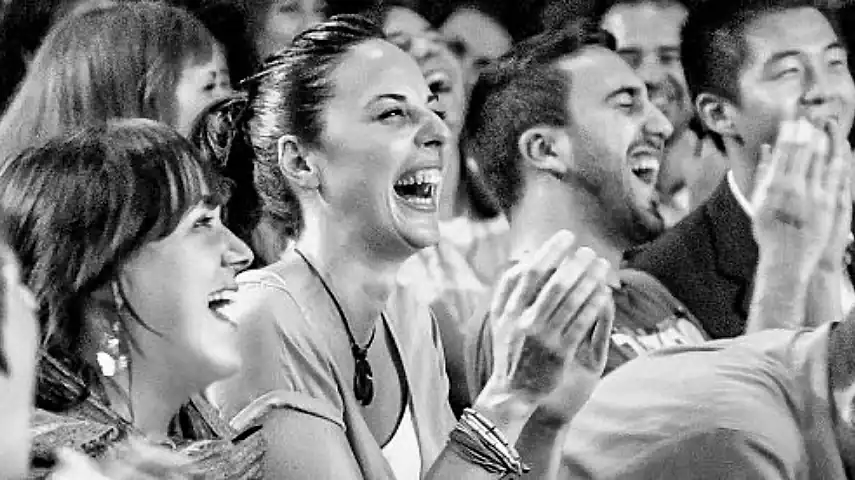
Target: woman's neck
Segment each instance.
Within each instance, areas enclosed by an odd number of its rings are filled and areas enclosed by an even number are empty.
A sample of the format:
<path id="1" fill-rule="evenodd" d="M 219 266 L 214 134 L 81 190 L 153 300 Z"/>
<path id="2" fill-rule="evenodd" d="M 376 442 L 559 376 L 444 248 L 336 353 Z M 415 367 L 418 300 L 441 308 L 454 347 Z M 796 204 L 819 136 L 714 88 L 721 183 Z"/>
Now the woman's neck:
<path id="1" fill-rule="evenodd" d="M 188 401 L 191 395 L 203 387 L 184 378 L 177 378 L 174 370 L 165 365 L 160 368 L 149 359 L 129 347 L 127 368 L 117 370 L 114 375 L 106 383 L 106 395 L 112 410 L 131 423 L 143 434 L 155 440 L 167 437 L 169 425 L 181 406 Z M 85 347 L 92 361 L 96 361 L 96 355 L 100 352 L 106 353 L 104 346 L 98 339 L 104 339 L 102 332 L 111 325 L 114 313 L 108 304 L 96 305 L 90 304 L 87 309 L 87 317 L 88 325 L 96 326 L 98 331 L 88 337 L 93 341 Z"/>
<path id="2" fill-rule="evenodd" d="M 153 441 L 160 441 L 168 439 L 169 424 L 178 412 L 182 405 L 188 401 L 193 392 L 189 387 L 169 383 L 170 376 L 168 372 L 157 374 L 146 372 L 145 368 L 134 367 L 135 364 L 145 363 L 144 359 L 139 358 L 131 361 L 132 377 L 125 371 L 113 378 L 117 388 L 108 388 L 107 393 L 112 409 L 124 418 L 132 423 L 137 430 Z"/>
<path id="3" fill-rule="evenodd" d="M 357 345 L 366 345 L 394 287 L 398 270 L 406 258 L 394 259 L 379 259 L 365 242 L 355 238 L 338 239 L 329 232 L 324 232 L 308 225 L 302 236 L 296 243 L 296 247 L 309 258 L 334 294 L 344 313 Z"/>

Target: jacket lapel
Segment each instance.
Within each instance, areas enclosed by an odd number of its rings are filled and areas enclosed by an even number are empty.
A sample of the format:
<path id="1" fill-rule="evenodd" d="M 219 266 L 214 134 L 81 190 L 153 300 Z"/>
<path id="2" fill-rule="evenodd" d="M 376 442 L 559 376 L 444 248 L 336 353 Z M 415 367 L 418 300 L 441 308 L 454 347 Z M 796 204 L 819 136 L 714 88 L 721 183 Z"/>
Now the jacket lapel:
<path id="1" fill-rule="evenodd" d="M 713 238 L 711 239 L 718 273 L 732 281 L 740 287 L 740 294 L 734 307 L 743 318 L 747 318 L 753 287 L 753 279 L 758 259 L 758 247 L 753 236 L 751 220 L 735 198 L 725 177 L 706 206 L 706 216 L 710 225 Z"/>

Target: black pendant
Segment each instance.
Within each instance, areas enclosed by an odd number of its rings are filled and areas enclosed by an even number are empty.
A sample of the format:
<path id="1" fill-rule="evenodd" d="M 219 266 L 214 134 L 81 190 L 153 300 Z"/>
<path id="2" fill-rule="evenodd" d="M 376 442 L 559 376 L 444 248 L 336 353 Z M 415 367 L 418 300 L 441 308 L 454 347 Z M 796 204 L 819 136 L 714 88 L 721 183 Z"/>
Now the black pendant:
<path id="1" fill-rule="evenodd" d="M 354 347 L 355 368 L 354 389 L 356 399 L 364 406 L 369 405 L 372 401 L 374 396 L 373 373 L 369 363 L 366 358 L 367 352 L 362 352 Z"/>

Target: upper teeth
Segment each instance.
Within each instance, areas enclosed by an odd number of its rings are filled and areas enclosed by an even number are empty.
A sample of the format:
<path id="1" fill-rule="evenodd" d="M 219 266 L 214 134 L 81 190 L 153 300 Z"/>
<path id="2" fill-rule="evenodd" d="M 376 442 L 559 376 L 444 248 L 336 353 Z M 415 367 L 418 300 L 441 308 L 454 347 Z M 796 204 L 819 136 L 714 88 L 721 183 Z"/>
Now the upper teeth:
<path id="1" fill-rule="evenodd" d="M 648 170 L 658 170 L 659 166 L 659 162 L 657 159 L 649 158 L 645 158 L 639 160 L 633 164 L 631 168 L 633 171 Z"/>
<path id="2" fill-rule="evenodd" d="M 231 302 L 235 300 L 236 296 L 236 292 L 233 290 L 221 290 L 208 295 L 208 304 L 219 301 Z"/>
<path id="3" fill-rule="evenodd" d="M 431 168 L 427 169 L 424 169 L 411 173 L 400 179 L 396 183 L 396 185 L 430 184 L 435 185 L 439 184 L 442 178 L 441 171 L 436 168 Z"/>

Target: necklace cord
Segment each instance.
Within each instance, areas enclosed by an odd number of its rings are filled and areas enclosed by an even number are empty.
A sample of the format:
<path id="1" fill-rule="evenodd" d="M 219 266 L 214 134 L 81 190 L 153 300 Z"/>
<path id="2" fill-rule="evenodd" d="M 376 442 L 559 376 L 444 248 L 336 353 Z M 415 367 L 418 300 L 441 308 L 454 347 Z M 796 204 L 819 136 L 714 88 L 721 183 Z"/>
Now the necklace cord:
<path id="1" fill-rule="evenodd" d="M 350 328 L 350 325 L 340 303 L 330 287 L 317 269 L 299 249 L 295 248 L 293 249 L 302 259 L 306 264 L 312 273 L 319 281 L 331 299 L 344 325 L 351 347 L 352 354 L 355 361 L 354 392 L 357 400 L 364 406 L 369 405 L 372 401 L 374 396 L 373 373 L 367 358 L 368 351 L 373 343 L 376 333 L 376 323 L 372 330 L 370 338 L 364 347 L 360 347 L 357 343 Z"/>

